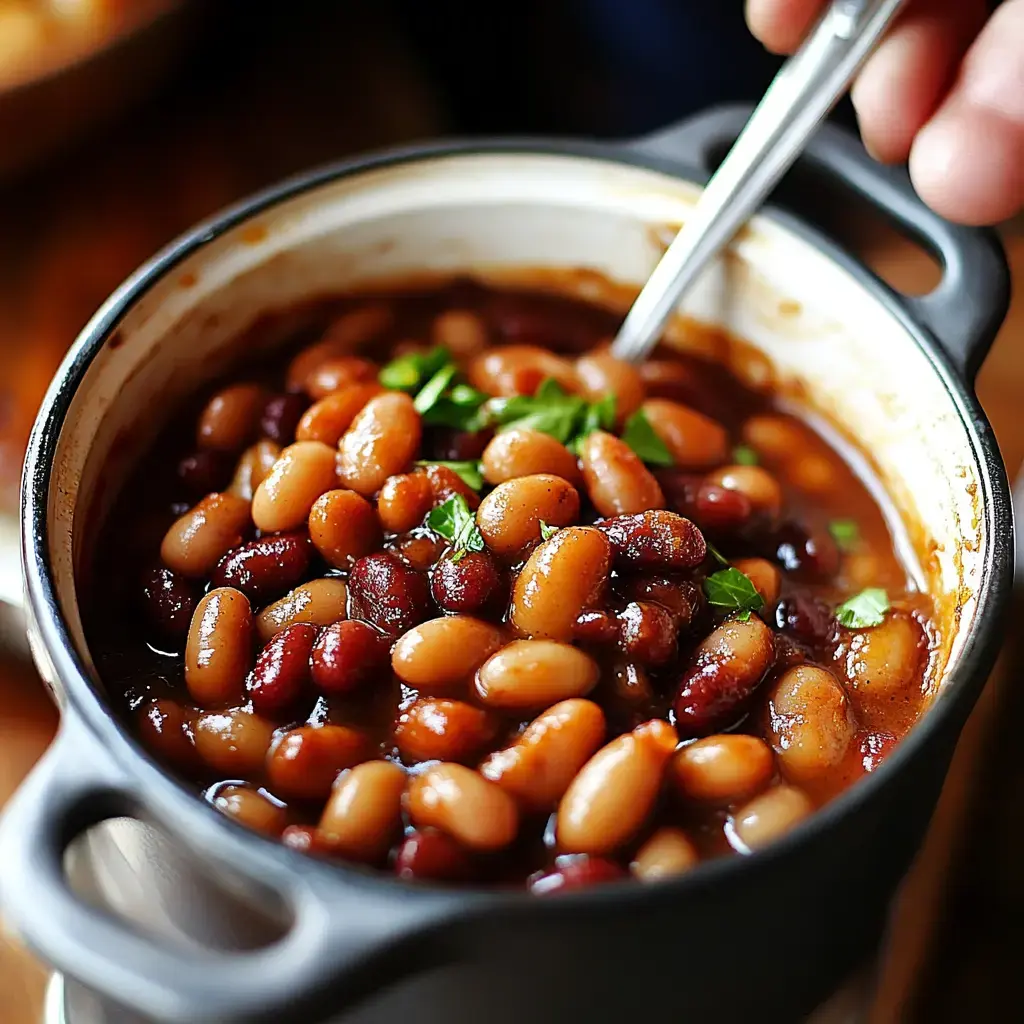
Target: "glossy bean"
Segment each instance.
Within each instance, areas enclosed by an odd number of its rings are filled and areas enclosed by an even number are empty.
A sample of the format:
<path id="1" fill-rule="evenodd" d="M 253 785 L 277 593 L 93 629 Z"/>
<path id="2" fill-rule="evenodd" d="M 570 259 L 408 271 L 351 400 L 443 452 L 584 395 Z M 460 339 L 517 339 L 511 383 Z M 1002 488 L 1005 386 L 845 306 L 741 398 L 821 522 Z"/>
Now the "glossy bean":
<path id="1" fill-rule="evenodd" d="M 309 537 L 313 545 L 328 564 L 340 568 L 346 568 L 353 562 L 379 547 L 383 538 L 375 509 L 366 499 L 352 491 L 336 489 L 321 494 L 312 505 L 308 520 Z"/>
<path id="2" fill-rule="evenodd" d="M 248 502 L 232 494 L 214 493 L 204 498 L 172 524 L 163 539 L 160 550 L 161 559 L 166 566 L 186 577 L 201 578 L 208 576 L 222 556 L 233 547 L 237 547 L 250 523 L 250 506 Z"/>
<path id="3" fill-rule="evenodd" d="M 260 428 L 265 438 L 279 445 L 287 445 L 296 440 L 296 432 L 298 424 L 308 405 L 308 400 L 304 395 L 295 393 L 286 393 L 272 396 L 265 404 L 260 419 Z"/>
<path id="4" fill-rule="evenodd" d="M 265 397 L 264 389 L 257 384 L 242 383 L 228 386 L 220 391 L 211 398 L 200 415 L 197 426 L 196 441 L 199 447 L 233 452 L 242 449 L 255 435 Z"/>
<path id="5" fill-rule="evenodd" d="M 389 665 L 391 638 L 369 623 L 353 619 L 333 623 L 322 629 L 312 650 L 310 660 L 311 677 L 315 686 L 328 695 L 338 695 L 348 693 L 375 679 L 387 678 Z"/>
<path id="6" fill-rule="evenodd" d="M 319 831 L 335 853 L 348 859 L 371 864 L 380 862 L 401 830 L 402 797 L 406 784 L 406 774 L 398 765 L 385 761 L 369 761 L 345 770 L 336 781 L 320 818 Z"/>
<path id="7" fill-rule="evenodd" d="M 781 588 L 781 574 L 778 567 L 764 558 L 740 558 L 733 562 L 733 567 L 748 577 L 767 607 L 773 606 L 779 599 Z"/>
<path id="8" fill-rule="evenodd" d="M 413 703 L 400 714 L 394 730 L 394 740 L 400 754 L 407 763 L 442 761 L 461 762 L 478 753 L 493 740 L 497 729 L 497 722 L 491 714 L 463 701 L 451 699 L 421 698 Z"/>
<path id="9" fill-rule="evenodd" d="M 532 395 L 546 378 L 554 379 L 565 391 L 574 392 L 578 383 L 576 371 L 568 361 L 540 347 L 529 345 L 505 345 L 484 351 L 473 358 L 469 363 L 467 373 L 471 385 L 486 394 L 498 397 L 508 397 L 519 394 Z"/>
<path id="10" fill-rule="evenodd" d="M 665 503 L 664 495 L 657 481 L 636 454 L 620 439 L 602 431 L 593 431 L 581 443 L 581 464 L 586 489 L 593 505 L 602 516 L 630 515 L 663 507 Z"/>
<path id="11" fill-rule="evenodd" d="M 610 394 L 615 396 L 616 423 L 620 425 L 640 407 L 645 397 L 645 388 L 638 369 L 631 364 L 616 358 L 606 351 L 587 353 L 576 360 L 575 368 L 579 383 L 579 392 L 590 401 L 596 402 Z"/>
<path id="12" fill-rule="evenodd" d="M 677 645 L 677 623 L 672 614 L 664 607 L 652 602 L 634 602 L 629 603 L 618 615 L 620 630 L 619 646 L 631 660 L 646 666 L 661 666 L 672 660 L 676 653 Z"/>
<path id="13" fill-rule="evenodd" d="M 241 697 L 252 657 L 252 616 L 249 602 L 244 594 L 231 588 L 219 588 L 208 592 L 198 604 L 193 615 L 186 644 L 184 674 L 189 693 L 199 705 L 208 706 L 238 701 Z"/>
<path id="14" fill-rule="evenodd" d="M 447 689 L 468 681 L 481 665 L 502 646 L 504 639 L 501 629 L 491 623 L 465 615 L 455 615 L 428 620 L 414 627 L 401 636 L 392 650 L 392 668 L 396 675 L 411 686 L 420 689 Z"/>
<path id="15" fill-rule="evenodd" d="M 375 380 L 350 385 L 326 396 L 307 408 L 296 425 L 295 436 L 297 440 L 312 440 L 336 447 L 340 439 L 369 400 L 382 393 L 383 389 Z"/>
<path id="16" fill-rule="evenodd" d="M 776 479 L 766 470 L 760 466 L 730 465 L 714 471 L 705 478 L 707 482 L 730 491 L 738 491 L 749 500 L 754 510 L 771 518 L 778 517 L 782 506 L 782 491 Z"/>
<path id="17" fill-rule="evenodd" d="M 451 467 L 434 464 L 427 464 L 423 471 L 430 483 L 433 506 L 440 505 L 455 495 L 460 495 L 465 499 L 470 510 L 475 510 L 480 503 L 480 498 Z"/>
<path id="18" fill-rule="evenodd" d="M 558 701 L 587 695 L 597 683 L 600 672 L 597 662 L 587 654 L 567 644 L 549 640 L 517 640 L 507 645 L 489 658 L 478 670 L 474 685 L 477 698 L 487 706 L 509 710 L 526 710 L 548 706 Z"/>
<path id="19" fill-rule="evenodd" d="M 246 681 L 246 688 L 255 711 L 266 716 L 276 716 L 292 707 L 307 689 L 310 678 L 310 655 L 318 632 L 317 627 L 306 623 L 294 623 L 276 634 L 265 646 L 256 660 L 255 666 Z"/>
<path id="20" fill-rule="evenodd" d="M 443 611 L 452 612 L 471 613 L 479 610 L 492 601 L 503 587 L 501 573 L 494 559 L 488 552 L 468 552 L 457 560 L 447 557 L 440 559 L 434 568 L 431 578 L 431 592 L 435 602 Z M 507 595 L 507 582 L 503 589 Z"/>
<path id="21" fill-rule="evenodd" d="M 396 552 L 409 567 L 423 573 L 429 572 L 448 550 L 448 545 L 444 539 L 430 532 L 412 532 L 398 539 Z"/>
<path id="22" fill-rule="evenodd" d="M 145 574 L 142 583 L 142 591 L 147 619 L 164 636 L 175 639 L 186 637 L 198 599 L 192 583 L 182 576 L 165 567 L 156 567 Z"/>
<path id="23" fill-rule="evenodd" d="M 881 705 L 899 695 L 909 693 L 917 686 L 922 667 L 928 655 L 928 640 L 923 630 L 916 620 L 906 612 L 895 611 L 888 614 L 884 622 L 878 626 L 860 630 L 846 632 L 837 654 L 850 685 L 860 701 Z"/>
<path id="24" fill-rule="evenodd" d="M 181 458 L 176 466 L 176 474 L 186 490 L 189 498 L 195 500 L 213 492 L 220 492 L 229 478 L 231 459 L 230 453 L 224 451 L 211 449 L 200 449 Z M 242 495 L 248 499 L 252 495 Z"/>
<path id="25" fill-rule="evenodd" d="M 607 535 L 614 549 L 617 562 L 621 568 L 633 570 L 659 569 L 663 570 L 692 568 L 700 564 L 707 555 L 706 543 L 700 530 L 689 520 L 675 513 L 659 509 L 628 515 L 616 516 L 599 523 L 598 528 Z"/>
<path id="26" fill-rule="evenodd" d="M 270 749 L 266 762 L 267 779 L 273 792 L 288 799 L 319 801 L 327 799 L 335 779 L 344 770 L 365 761 L 372 754 L 372 745 L 363 733 L 347 726 L 335 725 L 310 726 L 304 725 L 281 734 Z"/>
<path id="27" fill-rule="evenodd" d="M 264 644 L 279 632 L 294 623 L 308 623 L 318 626 L 327 626 L 346 617 L 348 590 L 345 581 L 335 577 L 314 580 L 295 588 L 278 601 L 264 608 L 256 617 L 256 626 L 260 641 Z"/>
<path id="28" fill-rule="evenodd" d="M 349 575 L 353 605 L 359 616 L 393 635 L 400 635 L 431 616 L 434 612 L 430 598 L 428 576 L 409 567 L 391 553 L 379 552 L 357 560 Z"/>
<path id="29" fill-rule="evenodd" d="M 419 414 L 414 408 L 412 398 L 402 393 L 388 392 L 371 399 L 357 415 L 339 443 L 338 472 L 344 485 L 368 498 L 377 492 L 389 477 L 403 471 L 412 461 L 419 447 L 421 438 L 421 423 Z"/>
<path id="30" fill-rule="evenodd" d="M 273 725 L 265 719 L 243 708 L 237 708 L 226 711 L 208 712 L 199 716 L 194 727 L 195 744 L 197 752 L 207 766 L 224 777 L 237 779 L 251 777 L 261 772 L 273 735 Z"/>
<path id="31" fill-rule="evenodd" d="M 475 866 L 467 850 L 451 837 L 436 828 L 413 829 L 405 838 L 399 847 L 395 857 L 395 875 L 402 880 L 450 882 L 471 880 L 475 873 Z"/>
<path id="32" fill-rule="evenodd" d="M 481 458 L 484 476 L 489 483 L 496 485 L 521 477 L 543 474 L 559 477 L 574 485 L 583 481 L 576 456 L 556 439 L 540 431 L 527 428 L 513 428 L 499 433 L 488 443 Z"/>
<path id="33" fill-rule="evenodd" d="M 199 758 L 196 751 L 193 732 L 196 719 L 195 711 L 171 699 L 156 699 L 142 706 L 137 715 L 139 734 L 145 748 L 177 768 L 192 772 L 199 766 Z"/>
<path id="34" fill-rule="evenodd" d="M 307 377 L 322 363 L 332 358 L 345 355 L 363 346 L 388 329 L 393 321 L 393 312 L 385 305 L 369 305 L 346 313 L 333 322 L 319 341 L 303 349 L 290 363 L 287 374 L 287 386 L 290 391 L 299 391 L 304 388 Z"/>
<path id="35" fill-rule="evenodd" d="M 213 807 L 247 827 L 270 836 L 279 836 L 286 825 L 286 814 L 283 807 L 251 787 L 233 785 L 218 789 L 212 801 Z"/>
<path id="36" fill-rule="evenodd" d="M 670 765 L 669 775 L 681 795 L 688 800 L 706 803 L 725 805 L 749 798 L 764 788 L 769 782 L 774 772 L 774 758 L 767 744 L 757 737 L 736 733 L 709 736 L 686 745 L 677 752 Z"/>
<path id="37" fill-rule="evenodd" d="M 580 508 L 579 494 L 573 486 L 560 477 L 539 474 L 509 480 L 496 486 L 481 503 L 476 515 L 478 528 L 489 549 L 499 556 L 511 560 L 517 559 L 529 546 L 537 543 L 541 536 L 540 527 L 541 522 L 557 527 L 565 527 L 577 521 Z"/>
<path id="38" fill-rule="evenodd" d="M 253 521 L 262 532 L 274 532 L 294 529 L 305 524 L 317 497 L 337 486 L 334 449 L 316 441 L 300 441 L 285 448 L 268 475 L 259 485 L 253 497 L 252 508 Z"/>
<path id="39" fill-rule="evenodd" d="M 444 312 L 435 318 L 431 328 L 431 337 L 433 344 L 444 347 L 455 357 L 460 360 L 475 355 L 484 349 L 488 343 L 488 333 L 486 325 L 480 317 L 472 311 L 455 309 Z"/>
<path id="40" fill-rule="evenodd" d="M 287 533 L 266 535 L 244 544 L 225 555 L 218 563 L 210 581 L 214 587 L 229 586 L 241 591 L 253 602 L 262 603 L 281 595 L 299 583 L 307 573 L 311 557 L 309 539 L 304 530 Z"/>
<path id="41" fill-rule="evenodd" d="M 727 834 L 734 849 L 741 853 L 748 853 L 763 848 L 796 826 L 813 811 L 813 805 L 803 792 L 791 786 L 775 786 L 754 799 L 735 813 Z"/>
<path id="42" fill-rule="evenodd" d="M 420 525 L 434 504 L 433 491 L 430 480 L 424 472 L 389 476 L 382 486 L 377 501 L 377 512 L 381 525 L 387 532 L 404 533 Z"/>
<path id="43" fill-rule="evenodd" d="M 376 381 L 378 367 L 372 361 L 356 356 L 336 356 L 321 363 L 307 375 L 304 384 L 304 391 L 315 400 L 320 400 L 328 395 L 336 393 L 353 385 Z"/>
<path id="44" fill-rule="evenodd" d="M 664 398 L 652 398 L 643 403 L 642 410 L 655 433 L 660 438 L 671 455 L 674 465 L 682 469 L 698 470 L 711 468 L 726 461 L 728 454 L 728 436 L 724 428 L 715 421 L 684 405 Z"/>
<path id="45" fill-rule="evenodd" d="M 553 870 L 532 881 L 529 886 L 531 894 L 537 896 L 551 896 L 621 880 L 625 877 L 625 873 L 621 867 L 605 857 L 584 856 L 558 857 L 559 864 Z"/>
<path id="46" fill-rule="evenodd" d="M 256 490 L 270 472 L 282 452 L 277 442 L 264 438 L 245 450 L 239 459 L 228 492 L 250 503 Z"/>
<path id="47" fill-rule="evenodd" d="M 699 861 L 699 852 L 684 831 L 669 827 L 664 827 L 657 830 L 639 849 L 630 866 L 633 875 L 646 883 L 683 874 L 695 867 Z"/>

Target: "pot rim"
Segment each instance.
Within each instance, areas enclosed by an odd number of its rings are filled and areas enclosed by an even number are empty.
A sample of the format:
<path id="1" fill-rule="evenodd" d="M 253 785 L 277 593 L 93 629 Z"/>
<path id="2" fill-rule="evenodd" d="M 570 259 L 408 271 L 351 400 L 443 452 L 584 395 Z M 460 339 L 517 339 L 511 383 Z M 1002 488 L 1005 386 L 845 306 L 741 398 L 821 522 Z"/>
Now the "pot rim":
<path id="1" fill-rule="evenodd" d="M 48 388 L 31 433 L 24 465 L 21 500 L 22 556 L 29 617 L 55 672 L 56 685 L 64 699 L 61 712 L 79 718 L 128 777 L 161 787 L 159 802 L 183 822 L 188 814 L 214 817 L 225 842 L 243 839 L 262 844 L 285 872 L 321 874 L 341 885 L 371 886 L 381 898 L 419 890 L 438 892 L 438 886 L 403 881 L 349 864 L 320 862 L 245 828 L 220 813 L 148 755 L 113 713 L 75 650 L 57 600 L 48 558 L 48 508 L 54 456 L 68 410 L 92 361 L 133 305 L 182 261 L 239 224 L 272 207 L 334 181 L 376 169 L 432 159 L 475 155 L 550 155 L 645 168 L 703 187 L 708 175 L 684 163 L 640 151 L 630 145 L 529 137 L 461 140 L 396 148 L 332 163 L 289 178 L 232 205 L 180 236 L 140 267 L 116 289 L 79 334 Z M 935 337 L 913 315 L 900 296 L 841 246 L 795 215 L 768 204 L 757 214 L 794 234 L 853 276 L 900 324 L 926 356 L 954 404 L 971 446 L 989 543 L 978 588 L 974 626 L 957 661 L 932 705 L 879 767 L 862 778 L 768 847 L 750 855 L 724 857 L 701 863 L 691 872 L 649 888 L 627 880 L 568 894 L 557 900 L 535 901 L 526 891 L 509 893 L 470 885 L 444 889 L 456 899 L 490 910 L 530 907 L 538 913 L 590 903 L 597 907 L 622 898 L 681 896 L 697 887 L 727 883 L 735 872 L 764 871 L 862 805 L 875 798 L 950 718 L 962 726 L 995 661 L 1012 584 L 1013 547 L 1011 498 L 1006 474 L 990 424 L 973 393 Z"/>

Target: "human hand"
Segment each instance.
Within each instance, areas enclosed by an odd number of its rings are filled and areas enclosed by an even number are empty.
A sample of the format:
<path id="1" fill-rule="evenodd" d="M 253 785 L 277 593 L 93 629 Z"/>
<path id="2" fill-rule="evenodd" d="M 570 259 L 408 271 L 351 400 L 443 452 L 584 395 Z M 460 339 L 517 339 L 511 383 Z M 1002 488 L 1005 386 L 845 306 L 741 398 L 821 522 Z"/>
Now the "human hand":
<path id="1" fill-rule="evenodd" d="M 1018 213 L 1024 205 L 1024 0 L 1008 0 L 989 17 L 987 0 L 914 0 L 860 72 L 850 93 L 866 147 L 878 159 L 888 163 L 908 160 L 914 186 L 927 204 L 948 219 L 967 224 L 992 224 Z M 772 52 L 788 53 L 796 48 L 826 4 L 826 0 L 746 0 L 746 19 L 753 34 Z"/>

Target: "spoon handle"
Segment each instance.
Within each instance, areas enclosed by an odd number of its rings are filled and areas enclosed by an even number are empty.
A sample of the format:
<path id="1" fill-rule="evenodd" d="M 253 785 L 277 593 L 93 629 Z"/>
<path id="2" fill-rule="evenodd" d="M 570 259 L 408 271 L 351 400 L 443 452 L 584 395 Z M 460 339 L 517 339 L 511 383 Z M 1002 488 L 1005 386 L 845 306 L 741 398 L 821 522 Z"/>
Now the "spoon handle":
<path id="1" fill-rule="evenodd" d="M 686 222 L 664 254 L 624 320 L 612 348 L 612 355 L 629 362 L 640 362 L 649 354 L 684 293 L 767 197 L 849 85 L 907 0 L 834 0 L 794 56 L 781 69 L 718 170 L 714 174 Z"/>

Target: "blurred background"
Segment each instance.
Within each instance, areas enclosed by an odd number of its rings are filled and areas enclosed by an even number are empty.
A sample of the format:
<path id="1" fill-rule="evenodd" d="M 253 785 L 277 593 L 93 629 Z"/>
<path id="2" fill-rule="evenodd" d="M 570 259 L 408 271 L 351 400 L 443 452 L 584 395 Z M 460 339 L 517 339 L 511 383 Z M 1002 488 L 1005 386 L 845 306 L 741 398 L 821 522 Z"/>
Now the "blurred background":
<path id="1" fill-rule="evenodd" d="M 93 311 L 127 274 L 186 227 L 248 193 L 308 166 L 369 150 L 447 135 L 551 134 L 627 138 L 653 130 L 715 103 L 758 99 L 779 64 L 746 33 L 741 0 L 490 0 L 332 0 L 0 0 L 0 509 L 11 523 L 25 442 L 43 392 L 65 351 Z M 1010 650 L 970 725 L 928 846 L 908 886 L 883 968 L 875 1013 L 877 1020 L 994 1020 L 1015 993 L 1014 967 L 1023 944 L 1024 877 L 1016 858 L 1024 782 L 1011 731 L 1016 719 L 1016 651 Z M 57 719 L 40 684 L 13 644 L 0 658 L 0 806 L 49 741 Z M 845 198 L 813 192 L 814 214 L 889 280 L 908 291 L 928 291 L 939 275 L 931 259 Z M 1024 427 L 1018 412 L 1024 381 L 1020 326 L 1024 311 L 1016 293 L 1011 316 L 982 374 L 979 388 L 1011 471 L 1024 459 Z M 39 1019 L 44 972 L 31 958 L 0 938 L 0 1022 L 22 1024 Z M 1024 272 L 1024 242 L 1019 224 L 1003 225 L 1012 264 Z M 0 597 L 19 588 L 16 565 L 0 560 Z M 835 117 L 853 123 L 845 105 Z"/>

